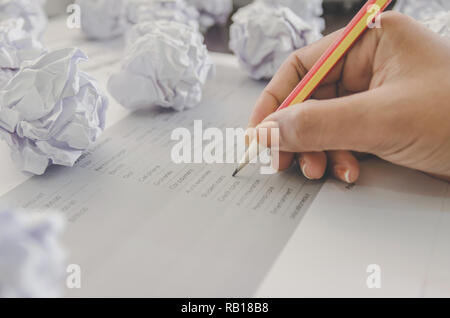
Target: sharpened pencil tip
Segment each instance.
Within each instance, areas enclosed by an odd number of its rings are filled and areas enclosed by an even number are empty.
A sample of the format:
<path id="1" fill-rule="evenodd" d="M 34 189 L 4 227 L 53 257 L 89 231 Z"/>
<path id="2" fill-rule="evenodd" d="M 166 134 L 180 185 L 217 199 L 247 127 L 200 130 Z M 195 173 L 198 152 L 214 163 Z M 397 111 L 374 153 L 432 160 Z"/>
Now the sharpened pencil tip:
<path id="1" fill-rule="evenodd" d="M 233 172 L 232 177 L 235 177 L 239 171 L 237 170 L 239 169 L 237 169 Z"/>

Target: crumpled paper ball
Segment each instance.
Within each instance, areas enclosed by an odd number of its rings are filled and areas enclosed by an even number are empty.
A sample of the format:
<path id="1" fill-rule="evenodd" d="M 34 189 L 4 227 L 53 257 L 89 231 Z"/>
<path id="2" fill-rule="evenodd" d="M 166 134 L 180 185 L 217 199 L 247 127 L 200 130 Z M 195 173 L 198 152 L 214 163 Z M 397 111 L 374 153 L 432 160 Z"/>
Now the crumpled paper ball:
<path id="1" fill-rule="evenodd" d="M 0 92 L 0 137 L 8 143 L 12 151 L 12 158 L 19 166 L 22 171 L 42 175 L 50 164 L 73 166 L 76 161 L 97 139 L 103 131 L 105 123 L 105 114 L 108 103 L 107 98 L 99 92 L 96 82 L 85 73 L 78 70 L 78 62 L 88 59 L 80 50 L 71 48 L 54 51 L 46 54 L 37 60 L 24 66 L 8 83 Z"/>
<path id="2" fill-rule="evenodd" d="M 131 33 L 138 34 L 142 31 L 142 36 L 136 37 L 127 48 L 120 72 L 111 76 L 108 83 L 108 89 L 111 95 L 122 105 L 127 108 L 134 109 L 147 108 L 157 106 L 172 108 L 179 111 L 196 106 L 202 100 L 202 88 L 213 71 L 214 67 L 206 47 L 203 43 L 203 37 L 199 32 L 184 24 L 162 20 L 154 22 L 145 22 L 134 27 Z"/>
<path id="3" fill-rule="evenodd" d="M 4 68 L 6 69 L 0 69 L 0 89 L 4 87 L 14 76 L 17 72 L 18 71 L 10 69 Z"/>
<path id="4" fill-rule="evenodd" d="M 257 2 L 240 9 L 232 18 L 233 23 L 230 29 L 230 48 L 237 56 L 241 65 L 249 74 L 253 79 L 267 79 L 271 78 L 289 55 L 295 50 L 310 44 L 321 38 L 322 35 L 299 17 L 289 8 L 277 5 L 269 5 L 261 2 Z"/>
<path id="5" fill-rule="evenodd" d="M 200 26 L 202 31 L 205 31 L 215 24 L 225 24 L 233 10 L 233 0 L 186 0 L 188 4 L 192 5 L 199 11 L 200 15 Z"/>
<path id="6" fill-rule="evenodd" d="M 323 8 L 322 4 L 323 0 L 257 0 L 267 4 L 276 5 L 276 4 L 290 8 L 294 13 L 300 17 L 319 32 L 322 32 L 325 28 L 325 20 L 321 17 L 323 14 Z"/>
<path id="7" fill-rule="evenodd" d="M 446 0 L 397 0 L 394 10 L 395 10 L 410 16 L 416 19 L 416 20 L 423 21 L 431 19 L 435 16 L 436 13 L 450 10 L 450 1 Z"/>
<path id="8" fill-rule="evenodd" d="M 154 32 L 155 27 L 157 22 L 162 20 L 157 20 L 155 21 L 148 21 L 136 24 L 126 33 L 126 37 L 125 41 L 126 43 L 126 47 L 125 51 L 127 51 L 137 40 L 141 38 L 147 34 Z"/>
<path id="9" fill-rule="evenodd" d="M 426 26 L 434 32 L 446 37 L 450 37 L 450 11 L 446 11 L 448 12 L 439 12 L 433 17 L 427 20 L 423 21 L 424 25 Z"/>
<path id="10" fill-rule="evenodd" d="M 44 53 L 44 48 L 41 42 L 36 39 L 30 34 L 24 30 L 25 21 L 21 18 L 6 20 L 0 22 L 0 88 L 4 86 L 16 73 L 24 61 L 36 59 Z"/>
<path id="11" fill-rule="evenodd" d="M 63 218 L 56 214 L 28 212 L 22 211 L 0 210 L 0 298 L 61 297 L 64 284 L 66 254 L 59 242 L 60 237 L 64 228 Z"/>
<path id="12" fill-rule="evenodd" d="M 199 29 L 199 13 L 195 7 L 187 4 L 185 0 L 131 0 L 128 9 L 128 15 L 130 20 L 135 24 L 142 22 L 148 22 L 162 20 L 173 21 L 186 24 L 196 29 Z"/>
<path id="13" fill-rule="evenodd" d="M 24 30 L 32 35 L 37 38 L 41 37 L 45 30 L 47 25 L 47 17 L 44 11 L 43 6 L 47 0 L 0 0 L 0 21 L 12 19 L 18 19 L 20 18 L 24 20 Z"/>
<path id="14" fill-rule="evenodd" d="M 129 29 L 132 24 L 129 17 L 129 0 L 77 0 L 76 3 L 80 6 L 81 12 L 81 29 L 88 38 L 96 40 L 106 40 L 121 36 Z"/>

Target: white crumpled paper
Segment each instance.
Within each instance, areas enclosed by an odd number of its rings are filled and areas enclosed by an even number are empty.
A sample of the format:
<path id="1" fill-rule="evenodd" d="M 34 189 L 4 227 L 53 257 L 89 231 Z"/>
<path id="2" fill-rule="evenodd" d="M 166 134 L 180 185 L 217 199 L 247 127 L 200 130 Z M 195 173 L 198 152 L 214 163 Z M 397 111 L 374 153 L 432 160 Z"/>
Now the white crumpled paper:
<path id="1" fill-rule="evenodd" d="M 87 60 L 86 56 L 78 49 L 62 49 L 44 55 L 34 62 L 24 66 L 8 83 L 0 92 L 0 137 L 8 143 L 12 150 L 13 159 L 23 171 L 39 175 L 44 173 L 47 167 L 52 164 L 73 166 L 75 162 L 97 139 L 103 131 L 105 122 L 105 114 L 108 102 L 106 97 L 99 92 L 96 82 L 85 73 L 78 70 L 77 64 L 82 60 Z"/>
<path id="2" fill-rule="evenodd" d="M 17 72 L 18 71 L 10 69 L 4 68 L 6 69 L 0 69 L 0 89 L 5 86 L 8 82 Z"/>
<path id="3" fill-rule="evenodd" d="M 174 21 L 186 24 L 196 29 L 199 29 L 199 13 L 195 7 L 187 4 L 185 0 L 131 0 L 128 10 L 128 14 L 132 23 L 149 22 L 160 20 Z"/>
<path id="4" fill-rule="evenodd" d="M 325 20 L 321 17 L 323 14 L 323 8 L 322 4 L 323 0 L 256 0 L 261 1 L 267 4 L 276 4 L 284 6 L 289 8 L 297 15 L 314 28 L 319 32 L 323 31 L 325 28 Z"/>
<path id="5" fill-rule="evenodd" d="M 214 67 L 200 33 L 194 29 L 184 24 L 162 20 L 154 22 L 145 22 L 134 27 L 130 32 L 133 39 L 127 49 L 120 72 L 111 76 L 108 83 L 108 89 L 112 96 L 122 105 L 127 108 L 136 109 L 158 106 L 172 108 L 179 111 L 196 106 L 202 100 L 202 90 L 203 86 L 213 71 Z"/>
<path id="6" fill-rule="evenodd" d="M 427 20 L 423 21 L 424 25 L 426 26 L 434 32 L 446 37 L 450 37 L 450 11 L 446 11 L 448 12 L 439 12 L 433 17 Z"/>
<path id="7" fill-rule="evenodd" d="M 205 31 L 212 26 L 216 24 L 225 24 L 227 21 L 233 9 L 233 0 L 186 0 L 187 3 L 194 6 L 198 10 L 200 14 L 200 26 L 202 31 Z"/>
<path id="8" fill-rule="evenodd" d="M 237 56 L 241 65 L 249 74 L 253 79 L 267 79 L 272 77 L 290 53 L 315 41 L 321 38 L 322 35 L 299 17 L 289 8 L 277 5 L 269 5 L 261 2 L 257 2 L 240 9 L 232 18 L 233 22 L 230 29 L 230 48 Z"/>
<path id="9" fill-rule="evenodd" d="M 30 34 L 23 29 L 25 21 L 21 18 L 13 19 L 0 21 L 0 88 L 2 88 L 16 73 L 24 61 L 36 59 L 44 53 L 44 48 L 42 44 Z"/>
<path id="10" fill-rule="evenodd" d="M 47 25 L 47 17 L 44 11 L 43 6 L 46 1 L 44 0 L 0 0 L 0 21 L 12 19 L 17 19 L 22 18 L 24 21 L 24 30 L 37 38 L 41 37 Z"/>
<path id="11" fill-rule="evenodd" d="M 132 24 L 129 17 L 129 0 L 77 0 L 76 3 L 80 6 L 81 12 L 81 28 L 87 37 L 96 40 L 102 40 L 111 39 L 122 35 L 129 29 Z"/>
<path id="12" fill-rule="evenodd" d="M 37 214 L 32 212 L 5 210 L 0 210 L 0 298 L 35 297 L 61 297 L 65 272 L 64 264 L 66 256 L 65 252 L 60 245 L 59 240 L 64 227 L 63 219 L 55 214 Z"/>
<path id="13" fill-rule="evenodd" d="M 395 10 L 410 16 L 416 19 L 416 20 L 423 21 L 431 19 L 436 15 L 434 14 L 444 11 L 450 11 L 450 0 L 397 0 L 394 10 Z"/>

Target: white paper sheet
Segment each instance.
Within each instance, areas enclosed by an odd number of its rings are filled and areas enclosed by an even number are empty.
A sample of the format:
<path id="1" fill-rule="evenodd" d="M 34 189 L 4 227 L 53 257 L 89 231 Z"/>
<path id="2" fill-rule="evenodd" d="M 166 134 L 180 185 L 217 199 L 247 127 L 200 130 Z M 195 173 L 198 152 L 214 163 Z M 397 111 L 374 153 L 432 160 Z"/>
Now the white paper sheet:
<path id="1" fill-rule="evenodd" d="M 193 120 L 202 119 L 204 127 L 243 127 L 252 104 L 265 84 L 248 80 L 244 73 L 229 67 L 219 67 L 217 77 L 206 86 L 204 102 L 190 112 L 180 113 L 159 109 L 136 112 L 109 129 L 87 155 L 82 156 L 73 169 L 49 168 L 46 175 L 32 179 L 5 195 L 0 201 L 7 206 L 59 210 L 68 218 L 69 225 L 63 242 L 70 252 L 70 263 L 79 264 L 83 270 L 85 282 L 82 289 L 69 292 L 71 296 L 252 296 L 258 286 L 308 208 L 321 186 L 321 182 L 308 181 L 294 171 L 277 175 L 261 175 L 257 166 L 251 167 L 238 178 L 230 177 L 235 165 L 207 164 L 174 164 L 170 157 L 172 146 L 177 142 L 171 141 L 170 136 L 174 128 L 185 127 L 192 129 Z"/>
<path id="2" fill-rule="evenodd" d="M 450 290 L 450 185 L 421 173 L 376 160 L 371 160 L 363 163 L 361 179 L 355 186 L 348 186 L 332 179 L 326 183 L 284 250 L 259 288 L 257 296 L 286 297 L 449 297 Z M 380 265 L 380 288 L 368 288 L 367 281 L 370 274 L 366 270 L 371 264 Z"/>

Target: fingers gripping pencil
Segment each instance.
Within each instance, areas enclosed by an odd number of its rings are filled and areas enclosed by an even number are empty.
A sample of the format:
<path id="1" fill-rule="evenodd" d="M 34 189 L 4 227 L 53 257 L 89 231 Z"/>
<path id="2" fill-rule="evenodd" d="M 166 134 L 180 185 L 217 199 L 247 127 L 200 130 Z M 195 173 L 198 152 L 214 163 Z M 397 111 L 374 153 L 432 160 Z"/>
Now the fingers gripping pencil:
<path id="1" fill-rule="evenodd" d="M 314 65 L 291 93 L 280 106 L 277 111 L 303 102 L 309 98 L 324 79 L 366 30 L 376 24 L 373 24 L 374 20 L 388 7 L 392 0 L 368 0 L 366 3 L 342 32 L 338 38 L 325 52 Z M 258 148 L 258 142 L 255 138 L 247 151 L 239 163 L 233 174 L 234 178 L 242 169 L 255 159 L 254 156 L 258 156 L 262 150 L 254 151 Z"/>

